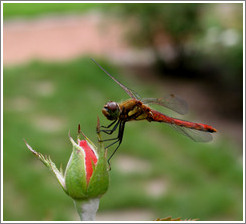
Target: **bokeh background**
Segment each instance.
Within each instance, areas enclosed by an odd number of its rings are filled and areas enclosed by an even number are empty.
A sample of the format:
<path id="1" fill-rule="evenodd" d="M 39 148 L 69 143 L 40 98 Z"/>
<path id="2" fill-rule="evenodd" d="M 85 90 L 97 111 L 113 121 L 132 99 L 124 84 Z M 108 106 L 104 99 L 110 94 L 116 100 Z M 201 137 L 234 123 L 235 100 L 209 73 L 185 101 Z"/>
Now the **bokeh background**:
<path id="1" fill-rule="evenodd" d="M 72 200 L 66 196 L 53 176 L 25 147 L 23 137 L 36 150 L 51 157 L 58 167 L 62 164 L 64 169 L 71 153 L 71 145 L 68 139 L 68 130 L 75 138 L 78 122 L 89 138 L 96 142 L 95 126 L 98 114 L 103 125 L 109 123 L 101 113 L 101 109 L 108 100 L 120 101 L 128 98 L 124 91 L 100 70 L 89 58 L 94 58 L 119 80 L 145 97 L 158 97 L 171 93 L 181 96 L 189 105 L 189 113 L 182 117 L 163 108 L 155 107 L 168 115 L 192 121 L 207 123 L 218 129 L 211 143 L 196 143 L 178 133 L 165 124 L 142 122 L 127 123 L 122 145 L 111 162 L 110 185 L 108 192 L 101 198 L 97 221 L 149 221 L 169 216 L 212 221 L 243 220 L 243 214 L 243 3 L 200 4 L 162 3 L 154 4 L 94 3 L 3 3 L 3 9 L 3 107 L 3 221 L 49 221 L 71 221 L 79 219 L 74 208 Z"/>

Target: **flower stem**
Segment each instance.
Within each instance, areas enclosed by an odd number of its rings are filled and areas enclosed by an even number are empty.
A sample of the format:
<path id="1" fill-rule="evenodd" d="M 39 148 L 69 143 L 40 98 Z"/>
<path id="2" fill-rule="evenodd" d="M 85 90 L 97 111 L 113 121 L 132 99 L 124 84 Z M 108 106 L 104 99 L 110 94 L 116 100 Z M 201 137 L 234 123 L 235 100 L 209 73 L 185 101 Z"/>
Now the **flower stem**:
<path id="1" fill-rule="evenodd" d="M 95 221 L 96 213 L 98 209 L 100 200 L 99 198 L 92 198 L 94 199 L 82 200 L 74 200 L 74 203 L 78 213 L 81 221 Z"/>

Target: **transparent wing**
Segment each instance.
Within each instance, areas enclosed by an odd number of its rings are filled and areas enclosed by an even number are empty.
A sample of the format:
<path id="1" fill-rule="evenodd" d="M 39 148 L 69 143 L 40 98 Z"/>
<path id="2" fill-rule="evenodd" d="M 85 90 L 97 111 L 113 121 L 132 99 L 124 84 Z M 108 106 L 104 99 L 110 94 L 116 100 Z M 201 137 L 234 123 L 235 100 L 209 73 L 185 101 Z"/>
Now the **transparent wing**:
<path id="1" fill-rule="evenodd" d="M 120 82 L 109 73 L 100 65 L 92 58 L 90 59 L 102 70 L 112 79 L 125 90 L 125 91 L 131 98 L 136 99 L 140 99 L 139 95 L 134 91 L 128 88 Z"/>
<path id="2" fill-rule="evenodd" d="M 208 142 L 212 140 L 213 138 L 211 134 L 211 133 L 203 131 L 195 130 L 197 129 L 192 129 L 180 126 L 178 126 L 174 124 L 170 124 L 170 126 L 180 133 L 188 137 L 194 141 L 197 142 Z"/>
<path id="3" fill-rule="evenodd" d="M 146 104 L 155 104 L 163 106 L 176 112 L 183 115 L 184 113 L 185 115 L 188 111 L 188 106 L 186 102 L 180 98 L 172 94 L 165 96 L 161 98 L 145 98 L 141 99 L 142 102 Z"/>

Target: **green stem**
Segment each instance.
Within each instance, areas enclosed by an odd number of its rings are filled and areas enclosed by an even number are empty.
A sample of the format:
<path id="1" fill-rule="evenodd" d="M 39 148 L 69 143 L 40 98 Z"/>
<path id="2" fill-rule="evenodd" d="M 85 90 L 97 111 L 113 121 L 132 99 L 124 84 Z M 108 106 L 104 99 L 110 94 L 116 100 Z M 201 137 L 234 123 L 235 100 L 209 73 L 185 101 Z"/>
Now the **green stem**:
<path id="1" fill-rule="evenodd" d="M 74 203 L 78 213 L 81 221 L 95 221 L 96 213 L 98 209 L 100 200 L 99 198 L 93 198 L 95 199 L 81 200 L 74 200 Z"/>

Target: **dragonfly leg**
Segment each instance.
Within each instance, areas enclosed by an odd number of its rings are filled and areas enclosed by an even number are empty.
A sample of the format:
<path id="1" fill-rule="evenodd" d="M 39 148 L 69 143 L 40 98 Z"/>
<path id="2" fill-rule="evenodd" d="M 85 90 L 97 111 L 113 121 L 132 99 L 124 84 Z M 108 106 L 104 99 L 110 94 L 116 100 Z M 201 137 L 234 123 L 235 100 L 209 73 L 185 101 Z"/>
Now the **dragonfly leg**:
<path id="1" fill-rule="evenodd" d="M 118 120 L 115 120 L 107 126 L 100 126 L 103 128 L 109 128 Z"/>
<path id="2" fill-rule="evenodd" d="M 108 141 L 117 140 L 119 139 L 118 135 L 117 137 L 108 139 L 100 140 L 100 142 L 104 142 Z M 115 131 L 116 127 L 114 130 L 108 130 L 108 131 L 113 132 L 111 133 L 106 132 L 107 130 L 102 130 L 102 131 L 107 134 L 111 134 L 114 132 L 112 131 Z M 117 141 L 113 143 L 106 147 L 107 148 L 116 143 L 117 142 L 119 141 Z M 115 125 L 117 128 L 118 124 L 117 123 L 117 126 Z"/>
<path id="3" fill-rule="evenodd" d="M 111 135 L 117 128 L 120 122 L 119 120 L 111 130 L 100 130 L 103 132 L 109 135 Z M 115 123 L 115 121 L 110 125 L 110 126 Z"/>
<path id="4" fill-rule="evenodd" d="M 113 152 L 108 159 L 107 162 L 109 166 L 109 170 L 111 170 L 111 166 L 110 161 L 114 154 L 115 154 L 121 143 L 119 141 L 121 140 L 118 139 L 117 141 L 110 145 L 116 144 L 115 143 L 119 142 L 118 146 L 115 148 Z M 108 148 L 110 146 L 109 144 Z"/>
<path id="5" fill-rule="evenodd" d="M 118 140 L 118 137 L 114 138 L 102 140 L 99 142 L 113 141 L 111 140 Z M 111 146 L 111 143 L 110 145 L 105 148 L 107 148 Z M 116 142 L 117 142 L 118 141 L 116 141 Z"/>
<path id="6" fill-rule="evenodd" d="M 117 128 L 119 122 L 120 125 L 119 128 L 118 136 L 114 138 L 106 139 L 100 141 L 103 142 L 110 141 L 115 140 L 117 140 L 106 147 L 104 148 L 108 148 L 116 143 L 120 141 L 121 144 L 121 142 L 123 137 L 123 133 L 125 124 L 125 122 L 120 121 L 117 123 L 117 126 L 115 125 Z M 114 129 L 117 129 L 115 127 L 114 127 Z M 112 130 L 114 131 L 116 130 L 114 130 Z"/>
<path id="7" fill-rule="evenodd" d="M 109 135 L 113 133 L 116 129 L 120 123 L 120 121 L 118 121 L 115 126 L 114 126 L 112 130 L 100 130 L 103 132 Z M 118 142 L 119 138 L 119 133 L 117 137 L 103 140 L 100 140 L 100 142 L 104 142 L 108 141 L 117 140 L 117 141 L 113 143 L 106 147 L 107 148 L 114 144 Z"/>
<path id="8" fill-rule="evenodd" d="M 108 146 L 105 148 L 107 148 L 113 145 L 118 142 L 119 142 L 117 147 L 115 148 L 113 152 L 110 156 L 107 161 L 109 166 L 110 171 L 111 170 L 110 161 L 114 154 L 115 154 L 121 143 L 123 138 L 124 129 L 125 125 L 125 122 L 120 122 L 118 137 L 116 138 L 119 139 Z"/>

